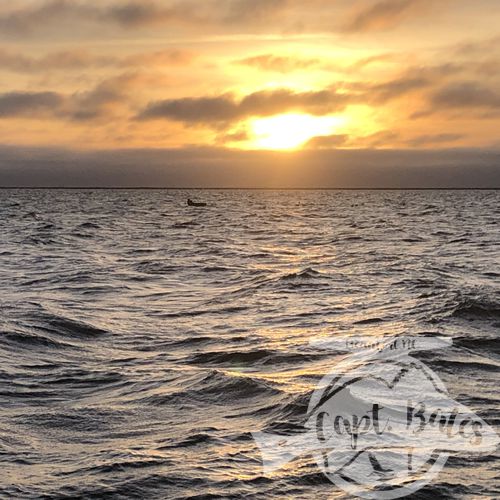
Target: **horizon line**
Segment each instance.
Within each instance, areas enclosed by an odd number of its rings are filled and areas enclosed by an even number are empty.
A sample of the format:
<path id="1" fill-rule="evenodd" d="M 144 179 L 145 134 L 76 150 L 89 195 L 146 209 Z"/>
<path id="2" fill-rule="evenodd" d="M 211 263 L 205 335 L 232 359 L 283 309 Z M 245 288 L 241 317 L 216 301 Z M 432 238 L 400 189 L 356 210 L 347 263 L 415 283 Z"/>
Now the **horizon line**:
<path id="1" fill-rule="evenodd" d="M 138 186 L 131 187 L 121 186 L 0 186 L 0 190 L 180 190 L 247 190 L 256 191 L 260 190 L 271 191 L 436 191 L 440 190 L 445 191 L 471 191 L 475 190 L 488 191 L 488 190 L 495 191 L 500 190 L 500 186 L 496 187 L 199 187 L 160 187 Z"/>

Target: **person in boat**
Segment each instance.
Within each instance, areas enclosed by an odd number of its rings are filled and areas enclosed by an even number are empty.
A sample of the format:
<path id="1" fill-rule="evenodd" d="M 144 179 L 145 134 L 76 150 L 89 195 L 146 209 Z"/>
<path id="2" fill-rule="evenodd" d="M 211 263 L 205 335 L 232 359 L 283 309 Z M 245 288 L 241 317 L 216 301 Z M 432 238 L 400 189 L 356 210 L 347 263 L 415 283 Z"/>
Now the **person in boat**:
<path id="1" fill-rule="evenodd" d="M 193 202 L 192 200 L 188 198 L 187 203 L 188 206 L 197 207 L 206 207 L 206 203 L 201 203 Z"/>

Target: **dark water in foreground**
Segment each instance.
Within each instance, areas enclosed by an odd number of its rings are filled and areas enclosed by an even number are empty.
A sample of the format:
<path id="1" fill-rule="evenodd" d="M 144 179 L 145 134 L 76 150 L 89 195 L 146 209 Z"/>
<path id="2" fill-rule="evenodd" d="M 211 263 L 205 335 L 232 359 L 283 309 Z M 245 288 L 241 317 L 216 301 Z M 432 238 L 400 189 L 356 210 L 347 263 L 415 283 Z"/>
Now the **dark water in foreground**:
<path id="1" fill-rule="evenodd" d="M 320 378 L 331 370 L 344 355 L 310 347 L 310 340 L 327 336 L 440 334 L 454 338 L 454 348 L 419 355 L 443 379 L 452 397 L 471 408 L 498 431 L 500 422 L 499 368 L 500 286 L 500 191 L 365 192 L 151 191 L 58 191 L 0 190 L 0 292 L 1 308 L 0 357 L 0 498 L 37 498 L 348 498 L 320 473 L 314 459 L 305 455 L 269 478 L 263 476 L 260 456 L 250 432 L 294 430 L 304 423 L 309 398 Z M 437 480 L 414 498 L 500 498 L 499 454 L 479 457 L 463 452 L 451 458 Z M 206 210 L 185 207 L 187 195 L 210 203 Z"/>

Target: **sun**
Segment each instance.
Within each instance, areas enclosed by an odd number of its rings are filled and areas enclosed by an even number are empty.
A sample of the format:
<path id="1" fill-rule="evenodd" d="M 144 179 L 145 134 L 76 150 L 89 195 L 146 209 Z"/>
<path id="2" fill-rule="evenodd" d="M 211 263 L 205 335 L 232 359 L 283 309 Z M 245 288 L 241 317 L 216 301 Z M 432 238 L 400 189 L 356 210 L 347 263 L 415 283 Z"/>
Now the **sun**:
<path id="1" fill-rule="evenodd" d="M 321 136 L 326 136 L 335 134 L 345 121 L 344 117 L 334 116 L 325 116 L 321 117 L 304 114 L 285 114 L 266 118 L 256 119 L 251 122 L 252 140 L 252 146 L 258 149 L 289 150 L 298 148 L 314 137 Z"/>

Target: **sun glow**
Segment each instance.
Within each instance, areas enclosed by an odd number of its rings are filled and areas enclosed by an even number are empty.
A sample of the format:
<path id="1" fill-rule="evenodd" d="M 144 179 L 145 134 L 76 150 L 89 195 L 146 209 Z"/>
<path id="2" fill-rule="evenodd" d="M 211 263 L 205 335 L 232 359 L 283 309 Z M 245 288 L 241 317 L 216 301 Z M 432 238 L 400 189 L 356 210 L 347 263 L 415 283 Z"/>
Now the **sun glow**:
<path id="1" fill-rule="evenodd" d="M 339 128 L 345 123 L 345 118 L 337 116 L 326 116 L 320 117 L 302 114 L 286 114 L 282 115 L 253 120 L 251 124 L 251 129 L 253 134 L 252 145 L 254 148 L 280 150 L 294 149 L 299 147 L 314 137 L 333 135 L 337 133 Z"/>

